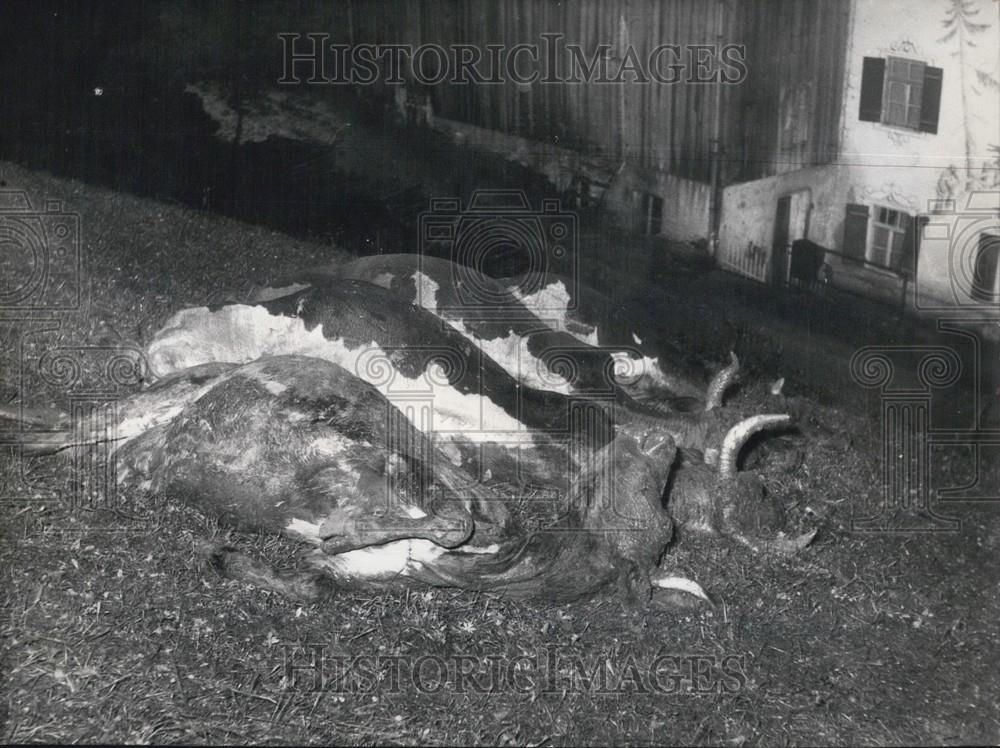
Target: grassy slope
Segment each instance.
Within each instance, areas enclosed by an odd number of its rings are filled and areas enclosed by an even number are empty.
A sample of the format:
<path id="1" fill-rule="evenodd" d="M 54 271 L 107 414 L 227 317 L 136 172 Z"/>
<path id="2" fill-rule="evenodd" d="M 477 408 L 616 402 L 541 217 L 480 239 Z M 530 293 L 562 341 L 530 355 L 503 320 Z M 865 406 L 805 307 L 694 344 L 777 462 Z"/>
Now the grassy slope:
<path id="1" fill-rule="evenodd" d="M 59 490 L 69 497 L 68 470 L 48 460 L 26 462 L 22 485 L 11 460 L 5 458 L 0 495 L 23 498 L 0 504 L 3 613 L 0 741 L 258 742 L 587 743 L 963 743 L 1000 740 L 996 621 L 1000 612 L 997 518 L 988 508 L 963 510 L 964 533 L 945 536 L 850 536 L 844 531 L 852 508 L 876 491 L 877 471 L 870 426 L 849 415 L 816 407 L 813 414 L 854 439 L 810 438 L 806 465 L 792 474 L 771 474 L 771 488 L 787 498 L 797 519 L 811 512 L 824 529 L 814 547 L 794 560 L 760 558 L 731 547 L 680 543 L 666 563 L 704 582 L 721 603 L 717 610 L 658 602 L 636 615 L 613 600 L 553 608 L 447 591 L 342 593 L 322 604 L 302 606 L 218 577 L 203 565 L 193 547 L 198 537 L 226 532 L 183 506 L 136 504 L 150 518 L 114 535 L 93 529 L 122 521 L 57 500 L 36 500 Z M 288 239 L 271 231 L 4 166 L 6 185 L 27 190 L 36 202 L 56 198 L 80 213 L 91 289 L 82 312 L 66 317 L 57 332 L 28 339 L 24 356 L 29 362 L 51 345 L 142 345 L 170 313 L 183 306 L 242 297 L 253 281 L 266 281 L 288 267 L 338 256 L 337 250 Z M 623 694 L 527 692 L 464 693 L 452 682 L 434 693 L 382 687 L 364 693 L 310 692 L 307 683 L 282 683 L 284 648 L 323 643 L 328 656 L 360 654 L 513 656 L 555 648 L 559 656 L 608 660 L 619 670 L 631 654 L 643 670 L 659 653 L 744 657 L 747 682 L 735 693 Z M 296 549 L 273 537 L 232 537 L 236 544 L 288 566 Z M 29 372 L 24 390 L 37 405 L 65 397 Z M 763 384 L 748 384 L 739 395 L 748 404 L 762 398 Z"/>

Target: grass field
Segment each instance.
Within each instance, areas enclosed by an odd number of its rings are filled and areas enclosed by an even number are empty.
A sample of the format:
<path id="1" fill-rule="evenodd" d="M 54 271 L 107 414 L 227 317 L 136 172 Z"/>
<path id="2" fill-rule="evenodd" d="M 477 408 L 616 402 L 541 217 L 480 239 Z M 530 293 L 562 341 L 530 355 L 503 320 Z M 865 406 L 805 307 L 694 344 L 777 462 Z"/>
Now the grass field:
<path id="1" fill-rule="evenodd" d="M 201 538 L 219 538 L 291 569 L 298 549 L 279 537 L 235 535 L 168 497 L 118 497 L 139 519 L 125 519 L 106 507 L 74 506 L 71 469 L 55 457 L 17 460 L 15 450 L 5 450 L 0 488 L 2 639 L 0 742 L 546 744 L 992 744 L 1000 740 L 1000 674 L 994 664 L 1000 649 L 1000 535 L 993 506 L 960 505 L 963 530 L 946 534 L 851 534 L 850 518 L 879 493 L 878 429 L 861 415 L 803 400 L 800 440 L 806 459 L 794 472 L 767 471 L 768 487 L 785 499 L 794 523 L 821 528 L 815 544 L 794 558 L 765 558 L 733 546 L 680 539 L 664 564 L 700 581 L 718 602 L 714 609 L 686 598 L 654 598 L 647 609 L 633 610 L 614 597 L 559 608 L 449 590 L 340 593 L 320 603 L 301 605 L 217 575 L 196 552 Z M 87 282 L 80 309 L 57 316 L 58 325 L 27 320 L 4 324 L 3 400 L 67 407 L 67 386 L 41 376 L 37 363 L 46 350 L 62 347 L 141 348 L 170 314 L 185 306 L 245 298 L 251 287 L 297 267 L 347 256 L 336 249 L 179 207 L 135 198 L 3 164 L 4 189 L 25 189 L 36 207 L 55 199 L 80 216 Z M 971 474 L 967 460 L 936 461 L 941 485 L 958 485 Z M 743 408 L 763 401 L 767 381 L 750 378 L 735 395 Z"/>

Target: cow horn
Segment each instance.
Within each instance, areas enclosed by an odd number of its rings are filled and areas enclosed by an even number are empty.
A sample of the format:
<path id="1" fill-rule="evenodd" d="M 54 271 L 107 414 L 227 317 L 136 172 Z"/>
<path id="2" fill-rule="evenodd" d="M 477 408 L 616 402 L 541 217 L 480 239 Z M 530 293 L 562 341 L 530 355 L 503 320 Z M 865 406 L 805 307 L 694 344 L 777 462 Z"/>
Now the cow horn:
<path id="1" fill-rule="evenodd" d="M 764 429 L 786 424 L 791 421 L 791 416 L 784 414 L 771 414 L 769 415 L 760 415 L 745 419 L 731 428 L 724 438 L 719 458 L 719 474 L 723 477 L 733 477 L 736 473 L 736 466 L 738 455 L 748 439 L 754 434 Z"/>
<path id="2" fill-rule="evenodd" d="M 681 591 L 695 596 L 713 605 L 714 604 L 701 585 L 693 580 L 684 577 L 661 574 L 652 577 L 651 582 L 654 586 L 664 589 Z"/>
<path id="3" fill-rule="evenodd" d="M 722 405 L 725 392 L 734 382 L 739 372 L 739 360 L 735 353 L 730 351 L 730 364 L 717 373 L 711 381 L 707 389 L 705 410 L 711 410 Z"/>
<path id="4" fill-rule="evenodd" d="M 736 534 L 731 537 L 742 543 L 755 553 L 767 552 L 785 555 L 793 555 L 808 546 L 818 534 L 818 530 L 814 529 L 793 537 L 788 537 L 782 532 L 775 538 L 761 540 L 752 538 L 742 534 Z"/>
<path id="5" fill-rule="evenodd" d="M 768 551 L 784 555 L 792 555 L 800 551 L 809 545 L 816 536 L 819 531 L 814 529 L 794 537 L 787 537 L 782 533 L 777 537 L 763 542 L 758 550 Z"/>

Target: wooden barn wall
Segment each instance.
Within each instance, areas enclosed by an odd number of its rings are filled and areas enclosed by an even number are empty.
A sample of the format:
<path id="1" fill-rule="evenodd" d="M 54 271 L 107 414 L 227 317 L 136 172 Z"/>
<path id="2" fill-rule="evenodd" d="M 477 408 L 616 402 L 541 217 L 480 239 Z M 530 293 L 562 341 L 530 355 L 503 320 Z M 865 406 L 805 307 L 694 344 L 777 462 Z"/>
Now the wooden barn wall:
<path id="1" fill-rule="evenodd" d="M 723 88 L 722 177 L 724 183 L 756 179 L 811 164 L 828 163 L 836 154 L 843 69 L 850 0 L 726 0 L 722 32 L 724 43 L 746 44 L 747 81 Z M 579 150 L 617 163 L 626 158 L 631 165 L 704 182 L 710 181 L 713 130 L 717 112 L 714 85 L 677 84 L 537 83 L 523 86 L 508 80 L 498 84 L 439 84 L 431 91 L 434 115 Z M 713 44 L 717 37 L 717 3 L 710 0 L 500 0 L 418 0 L 351 0 L 342 7 L 348 18 L 340 33 L 354 43 L 467 44 L 483 48 L 488 44 L 542 44 L 542 32 L 562 33 L 562 43 L 578 43 L 589 58 L 600 43 L 613 45 L 613 56 L 628 44 L 634 46 L 643 61 L 658 44 Z"/>
<path id="2" fill-rule="evenodd" d="M 830 163 L 838 154 L 847 36 L 849 32 L 850 4 L 847 0 L 769 0 L 765 2 L 730 2 L 740 15 L 738 43 L 745 44 L 748 73 L 747 84 L 739 87 L 728 103 L 724 183 L 747 181 L 784 173 L 809 166 Z"/>

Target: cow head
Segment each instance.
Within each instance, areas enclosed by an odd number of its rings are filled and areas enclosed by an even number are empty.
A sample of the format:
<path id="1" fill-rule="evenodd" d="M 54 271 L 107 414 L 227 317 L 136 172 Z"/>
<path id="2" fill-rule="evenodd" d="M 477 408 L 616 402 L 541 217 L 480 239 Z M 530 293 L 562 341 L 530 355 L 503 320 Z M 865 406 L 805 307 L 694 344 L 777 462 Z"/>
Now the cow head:
<path id="1" fill-rule="evenodd" d="M 565 602 L 591 595 L 604 589 L 622 591 L 631 603 L 647 601 L 653 585 L 684 590 L 705 598 L 704 591 L 692 580 L 657 576 L 654 571 L 673 534 L 673 522 L 663 506 L 663 496 L 677 450 L 669 435 L 652 436 L 641 441 L 628 434 L 620 434 L 610 443 L 595 451 L 592 460 L 577 478 L 564 515 L 558 524 L 523 536 L 514 535 L 490 555 L 461 554 L 461 550 L 441 555 L 427 573 L 454 586 L 488 588 L 518 597 L 536 597 L 552 602 Z"/>
<path id="2" fill-rule="evenodd" d="M 737 464 L 740 452 L 751 436 L 762 430 L 786 425 L 791 421 L 788 415 L 759 415 L 742 421 L 728 430 L 718 451 L 706 450 L 704 455 L 694 450 L 683 452 L 671 481 L 668 508 L 675 521 L 687 531 L 713 536 L 725 536 L 741 542 L 754 550 L 794 553 L 809 544 L 816 532 L 812 532 L 792 538 L 785 537 L 779 530 L 785 520 L 779 497 L 770 495 L 760 477 L 753 473 L 739 473 Z"/>

